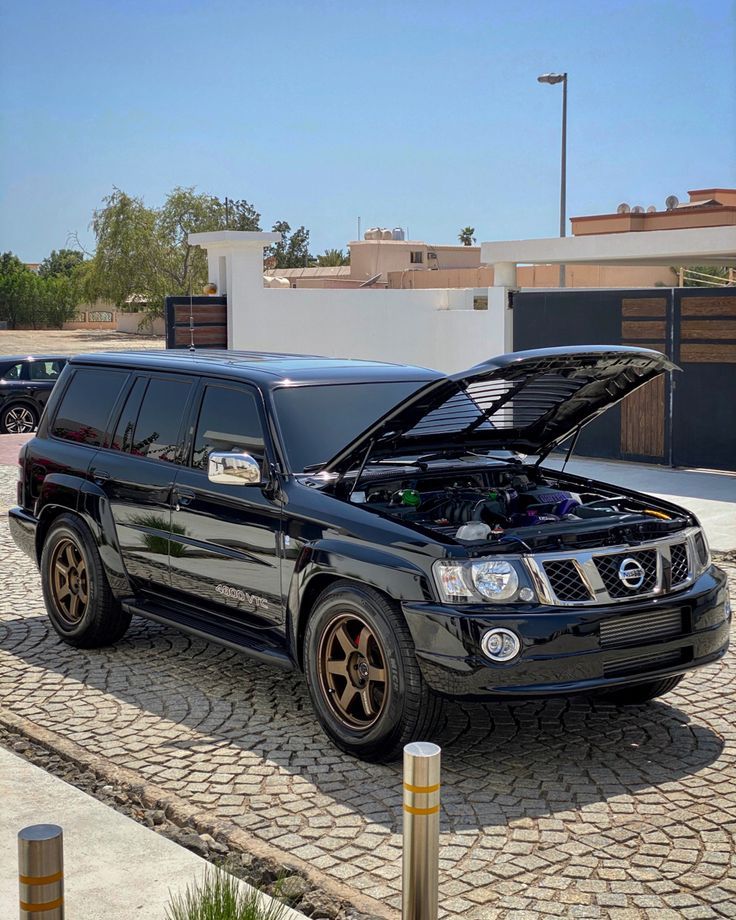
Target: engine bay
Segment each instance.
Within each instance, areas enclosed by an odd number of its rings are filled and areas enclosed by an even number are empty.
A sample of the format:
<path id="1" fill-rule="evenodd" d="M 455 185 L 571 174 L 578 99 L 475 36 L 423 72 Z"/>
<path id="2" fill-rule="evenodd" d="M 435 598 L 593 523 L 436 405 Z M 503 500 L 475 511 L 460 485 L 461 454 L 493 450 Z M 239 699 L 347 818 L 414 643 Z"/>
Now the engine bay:
<path id="1" fill-rule="evenodd" d="M 589 534 L 591 543 L 640 542 L 676 531 L 687 525 L 686 520 L 651 503 L 645 504 L 614 492 L 592 491 L 563 477 L 550 476 L 549 472 L 526 466 L 505 467 L 501 465 L 466 472 L 455 469 L 444 471 L 397 469 L 393 476 L 391 471 L 374 467 L 364 471 L 358 484 L 345 496 L 351 502 L 465 545 L 514 540 L 529 549 L 574 544 L 586 545 L 584 533 Z"/>

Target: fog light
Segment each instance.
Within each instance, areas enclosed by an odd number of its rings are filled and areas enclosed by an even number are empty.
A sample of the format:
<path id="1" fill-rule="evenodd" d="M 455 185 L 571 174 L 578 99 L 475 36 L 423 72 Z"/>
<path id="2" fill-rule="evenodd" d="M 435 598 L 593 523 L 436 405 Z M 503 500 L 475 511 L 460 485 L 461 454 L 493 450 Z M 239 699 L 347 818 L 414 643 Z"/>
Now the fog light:
<path id="1" fill-rule="evenodd" d="M 485 655 L 494 661 L 501 662 L 509 661 L 518 655 L 522 646 L 517 635 L 508 629 L 496 628 L 485 632 L 481 640 L 481 646 Z"/>

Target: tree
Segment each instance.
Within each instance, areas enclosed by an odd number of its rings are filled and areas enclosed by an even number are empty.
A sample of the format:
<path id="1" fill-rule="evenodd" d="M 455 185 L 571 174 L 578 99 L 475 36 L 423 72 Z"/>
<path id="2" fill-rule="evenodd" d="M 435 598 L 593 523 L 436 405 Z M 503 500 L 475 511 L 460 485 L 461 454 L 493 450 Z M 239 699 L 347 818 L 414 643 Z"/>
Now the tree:
<path id="1" fill-rule="evenodd" d="M 97 245 L 87 288 L 90 298 L 103 297 L 122 307 L 134 295 L 147 303 L 148 312 L 158 316 L 162 313 L 166 296 L 200 292 L 207 279 L 207 263 L 205 251 L 188 243 L 189 233 L 225 229 L 260 230 L 260 215 L 247 200 L 229 200 L 227 205 L 217 197 L 198 193 L 192 188 L 177 187 L 170 192 L 160 208 L 147 208 L 142 199 L 130 196 L 116 187 L 103 202 L 103 207 L 95 211 L 92 223 Z"/>
<path id="2" fill-rule="evenodd" d="M 467 226 L 460 230 L 458 237 L 463 246 L 470 246 L 475 244 L 476 240 L 474 235 L 475 231 L 474 227 Z"/>
<path id="3" fill-rule="evenodd" d="M 309 231 L 305 229 L 303 225 L 292 232 L 289 223 L 285 221 L 277 221 L 273 226 L 273 231 L 281 234 L 281 240 L 269 247 L 268 254 L 275 268 L 305 267 L 311 259 L 308 248 L 309 240 Z"/>
<path id="4" fill-rule="evenodd" d="M 718 286 L 720 280 L 725 287 L 729 282 L 729 271 L 727 267 L 719 266 L 692 266 L 684 269 L 684 286 L 705 287 L 711 287 Z"/>
<path id="5" fill-rule="evenodd" d="M 39 276 L 46 278 L 54 277 L 62 275 L 71 278 L 84 260 L 84 253 L 78 250 L 70 249 L 66 249 L 54 250 L 41 262 L 38 272 Z"/>
<path id="6" fill-rule="evenodd" d="M 5 253 L 0 256 L 0 319 L 5 320 L 11 328 L 23 327 L 40 328 L 50 326 L 60 328 L 64 322 L 72 318 L 82 298 L 82 288 L 77 276 L 61 274 L 43 277 L 31 272 L 13 253 Z"/>
<path id="7" fill-rule="evenodd" d="M 329 267 L 349 265 L 350 261 L 349 255 L 345 255 L 341 249 L 326 249 L 324 253 L 317 257 L 317 265 L 324 267 Z"/>

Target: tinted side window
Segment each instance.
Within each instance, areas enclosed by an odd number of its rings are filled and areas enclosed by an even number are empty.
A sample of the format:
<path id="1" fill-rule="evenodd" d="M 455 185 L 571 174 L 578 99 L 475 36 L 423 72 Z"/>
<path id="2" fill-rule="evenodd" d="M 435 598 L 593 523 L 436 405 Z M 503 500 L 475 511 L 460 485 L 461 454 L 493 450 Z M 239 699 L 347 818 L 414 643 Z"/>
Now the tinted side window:
<path id="1" fill-rule="evenodd" d="M 54 436 L 93 446 L 102 446 L 109 417 L 115 402 L 128 375 L 126 371 L 98 368 L 78 368 L 64 393 L 53 424 L 52 432 Z"/>
<path id="2" fill-rule="evenodd" d="M 213 450 L 230 451 L 235 450 L 246 451 L 261 461 L 265 454 L 263 430 L 254 393 L 248 390 L 214 386 L 206 386 L 199 415 L 194 445 L 192 464 L 195 468 L 206 469 L 208 453 Z"/>
<path id="3" fill-rule="evenodd" d="M 190 381 L 154 378 L 149 381 L 138 416 L 132 440 L 131 452 L 136 455 L 174 463 L 180 462 L 179 433 L 191 386 Z"/>
<path id="4" fill-rule="evenodd" d="M 38 360 L 29 363 L 29 369 L 30 379 L 36 381 L 55 381 L 59 376 L 64 366 L 64 362 L 57 360 Z"/>
<path id="5" fill-rule="evenodd" d="M 19 363 L 11 366 L 2 374 L 2 378 L 6 380 L 20 380 L 23 376 L 23 364 Z"/>
<path id="6" fill-rule="evenodd" d="M 147 378 L 139 377 L 133 385 L 127 397 L 116 427 L 115 433 L 110 444 L 112 449 L 130 452 L 132 447 L 134 432 L 143 395 L 149 382 Z"/>

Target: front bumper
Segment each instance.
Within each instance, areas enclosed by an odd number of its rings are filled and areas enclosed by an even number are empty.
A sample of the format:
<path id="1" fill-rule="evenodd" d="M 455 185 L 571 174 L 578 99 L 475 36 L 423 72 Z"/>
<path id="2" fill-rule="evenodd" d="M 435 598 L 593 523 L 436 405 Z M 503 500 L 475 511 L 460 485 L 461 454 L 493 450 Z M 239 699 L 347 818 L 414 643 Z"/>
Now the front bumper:
<path id="1" fill-rule="evenodd" d="M 434 690 L 446 696 L 473 699 L 552 696 L 582 693 L 667 677 L 714 662 L 724 655 L 729 645 L 730 620 L 726 575 L 713 565 L 685 590 L 628 604 L 579 607 L 532 605 L 497 606 L 477 605 L 459 607 L 423 602 L 403 602 L 403 610 L 414 640 L 423 677 Z M 482 652 L 480 642 L 484 632 L 491 627 L 504 627 L 517 633 L 523 646 L 520 654 L 510 663 L 492 663 Z M 646 640 L 646 613 L 667 614 L 680 626 L 667 639 Z M 601 623 L 616 620 L 615 639 L 601 642 Z M 627 620 L 635 627 L 627 637 Z"/>

